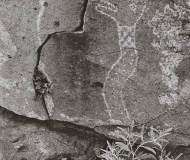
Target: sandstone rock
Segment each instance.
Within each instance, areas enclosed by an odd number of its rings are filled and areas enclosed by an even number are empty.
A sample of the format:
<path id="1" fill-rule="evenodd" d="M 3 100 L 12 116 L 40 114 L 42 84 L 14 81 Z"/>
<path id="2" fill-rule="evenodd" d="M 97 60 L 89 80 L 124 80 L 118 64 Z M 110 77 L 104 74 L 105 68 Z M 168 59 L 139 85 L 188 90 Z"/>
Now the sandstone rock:
<path id="1" fill-rule="evenodd" d="M 108 105 L 105 104 L 103 94 L 105 93 L 104 89 L 105 81 L 108 79 L 107 74 L 119 56 L 119 48 L 117 40 L 118 39 L 117 28 L 116 24 L 111 20 L 101 16 L 101 14 L 95 10 L 97 3 L 89 2 L 85 21 L 84 32 L 62 33 L 54 34 L 48 42 L 43 46 L 40 58 L 41 62 L 44 66 L 45 73 L 52 84 L 52 90 L 48 97 L 45 95 L 46 106 L 49 112 L 50 118 L 63 121 L 67 121 L 91 127 L 109 124 L 122 124 L 125 120 L 125 124 L 129 123 L 127 115 L 123 106 L 116 106 L 117 98 L 116 101 L 112 100 L 115 106 L 110 109 Z M 52 98 L 51 102 L 49 99 L 50 95 Z M 113 112 L 113 118 L 112 116 L 110 112 Z M 114 86 L 108 86 L 112 88 Z"/>
<path id="2" fill-rule="evenodd" d="M 41 120 L 54 119 L 56 126 L 60 120 L 92 128 L 98 132 L 108 136 L 110 130 L 118 126 L 127 126 L 133 119 L 138 124 L 151 124 L 165 128 L 173 127 L 173 132 L 170 138 L 174 145 L 189 145 L 190 123 L 189 105 L 190 87 L 189 62 L 190 58 L 188 50 L 190 45 L 189 41 L 190 21 L 189 1 L 173 0 L 163 0 L 157 1 L 147 0 L 136 0 L 130 1 L 122 0 L 114 0 L 64 1 L 59 0 L 55 1 L 9 1 L 0 1 L 0 12 L 2 16 L 0 20 L 0 94 L 0 106 L 21 115 Z M 73 132 L 74 136 L 68 136 L 70 130 L 62 136 L 44 124 L 39 126 L 36 124 L 17 121 L 2 120 L 2 125 L 9 128 L 2 130 L 2 137 L 6 137 L 8 131 L 12 130 L 13 126 L 8 126 L 9 122 L 17 127 L 11 136 L 10 143 L 7 143 L 7 139 L 1 138 L 0 158 L 11 159 L 17 159 L 22 158 L 20 152 L 27 152 L 30 158 L 39 157 L 43 159 L 58 157 L 64 158 L 71 154 L 76 159 L 90 159 L 68 142 L 71 138 L 76 146 L 80 138 Z M 88 152 L 86 138 L 79 145 L 83 152 Z M 20 139 L 20 131 L 24 132 L 29 137 Z M 30 137 L 27 125 L 36 133 Z M 56 146 L 56 142 L 60 143 L 61 149 Z M 5 155 L 6 147 L 11 148 Z M 37 142 L 29 145 L 31 141 Z"/>
<path id="3" fill-rule="evenodd" d="M 81 25 L 82 21 L 83 11 L 85 8 L 86 2 L 82 0 L 74 1 L 76 0 L 39 0 L 40 7 L 39 10 L 38 18 L 37 23 L 39 32 L 39 36 L 42 38 L 41 42 L 43 42 L 48 34 L 51 34 L 56 32 L 67 31 L 72 31 L 76 29 Z"/>
<path id="4" fill-rule="evenodd" d="M 189 45 L 188 38 L 188 30 L 184 28 L 184 23 L 188 23 L 189 10 L 166 0 L 160 1 L 147 1 L 145 6 L 145 1 L 123 2 L 115 2 L 109 1 L 99 2 L 91 1 L 89 2 L 85 20 L 84 32 L 73 32 L 54 34 L 45 45 L 42 50 L 40 59 L 44 67 L 45 72 L 52 85 L 52 92 L 45 96 L 46 105 L 51 119 L 71 122 L 91 127 L 101 127 L 96 130 L 106 134 L 103 130 L 105 125 L 128 125 L 132 119 L 141 124 L 149 124 L 154 120 L 154 124 L 159 124 L 161 128 L 168 127 L 172 127 L 175 133 L 184 132 L 189 135 L 190 116 L 188 107 L 189 89 L 189 74 L 188 69 L 189 55 L 187 49 Z M 190 143 L 186 138 L 179 137 L 174 141 L 178 144 L 179 140 L 186 145 Z"/>
<path id="5" fill-rule="evenodd" d="M 190 114 L 188 106 L 189 92 L 189 73 L 188 69 L 189 57 L 188 49 L 189 43 L 187 29 L 185 29 L 185 25 L 189 22 L 188 20 L 189 10 L 178 5 L 173 4 L 171 1 L 160 1 L 159 3 L 155 1 L 147 3 L 147 8 L 143 16 L 137 25 L 138 27 L 138 32 L 136 33 L 137 45 L 139 52 L 139 59 L 136 71 L 133 76 L 126 83 L 123 91 L 124 95 L 124 100 L 127 106 L 128 111 L 132 117 L 134 117 L 135 121 L 141 124 L 154 121 L 152 124 L 156 124 L 165 127 L 170 127 L 174 129 L 174 132 L 183 132 L 189 134 Z M 185 140 L 181 140 L 185 143 L 190 143 Z"/>
<path id="6" fill-rule="evenodd" d="M 33 79 L 34 69 L 37 63 L 38 58 L 36 52 L 42 42 L 44 37 L 51 33 L 56 32 L 75 29 L 80 25 L 81 20 L 81 16 L 83 9 L 82 1 L 72 2 L 67 0 L 63 1 L 53 1 L 49 2 L 43 1 L 28 1 L 24 0 L 24 1 L 17 0 L 13 1 L 8 1 L 4 0 L 0 2 L 0 12 L 1 16 L 0 23 L 0 40 L 1 38 L 0 47 L 0 95 L 0 105 L 9 110 L 13 111 L 18 114 L 43 120 L 48 119 L 48 116 L 41 100 L 36 100 L 36 97 L 33 83 Z M 59 21 L 59 27 L 55 22 Z M 68 14 L 64 14 L 69 10 Z M 70 2 L 73 4 L 68 4 Z"/>

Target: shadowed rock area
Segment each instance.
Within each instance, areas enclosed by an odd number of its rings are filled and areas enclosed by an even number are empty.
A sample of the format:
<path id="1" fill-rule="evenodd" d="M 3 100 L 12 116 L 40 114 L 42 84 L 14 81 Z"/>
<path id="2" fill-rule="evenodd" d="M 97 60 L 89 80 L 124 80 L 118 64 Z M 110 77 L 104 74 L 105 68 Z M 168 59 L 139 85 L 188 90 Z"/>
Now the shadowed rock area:
<path id="1" fill-rule="evenodd" d="M 62 122 L 54 121 L 40 121 L 35 119 L 31 119 L 21 116 L 15 114 L 2 108 L 0 108 L 0 155 L 0 160 L 19 160 L 23 159 L 30 160 L 38 159 L 43 160 L 57 160 L 61 159 L 66 158 L 73 160 L 94 160 L 101 148 L 103 148 L 106 143 L 104 136 L 100 135 L 94 131 L 84 127 Z"/>

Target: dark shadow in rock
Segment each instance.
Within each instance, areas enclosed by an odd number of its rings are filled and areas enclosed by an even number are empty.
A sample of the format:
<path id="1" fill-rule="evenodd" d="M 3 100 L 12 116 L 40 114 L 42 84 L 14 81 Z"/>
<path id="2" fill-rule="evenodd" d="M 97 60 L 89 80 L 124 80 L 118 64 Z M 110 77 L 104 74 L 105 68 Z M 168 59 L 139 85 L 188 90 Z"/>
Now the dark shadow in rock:
<path id="1" fill-rule="evenodd" d="M 55 160 L 61 158 L 67 157 L 71 160 L 76 160 L 80 159 L 87 160 L 94 160 L 96 156 L 94 149 L 95 148 L 99 150 L 106 144 L 106 137 L 96 132 L 92 129 L 85 127 L 66 122 L 57 121 L 53 120 L 42 121 L 17 115 L 16 114 L 1 107 L 0 108 L 0 121 L 2 122 L 0 125 L 0 139 L 2 139 L 0 150 L 4 153 L 2 158 L 11 160 L 20 159 L 24 157 L 29 157 L 29 160 L 38 159 L 42 156 L 42 151 L 47 151 L 46 155 L 44 155 L 43 159 L 50 159 Z M 14 137 L 21 137 L 17 142 L 17 140 L 13 143 Z M 21 135 L 25 135 L 23 139 Z"/>

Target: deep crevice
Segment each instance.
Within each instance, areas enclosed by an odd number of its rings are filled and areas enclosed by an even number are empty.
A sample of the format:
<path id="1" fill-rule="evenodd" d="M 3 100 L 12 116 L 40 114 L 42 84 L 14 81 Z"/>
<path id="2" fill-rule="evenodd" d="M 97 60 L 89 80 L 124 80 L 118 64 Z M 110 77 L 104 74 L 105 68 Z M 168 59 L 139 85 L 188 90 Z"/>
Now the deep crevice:
<path id="1" fill-rule="evenodd" d="M 45 104 L 44 96 L 48 90 L 49 87 L 51 83 L 49 82 L 47 77 L 40 71 L 38 67 L 40 63 L 41 52 L 44 45 L 46 44 L 53 34 L 48 35 L 47 37 L 40 47 L 38 48 L 36 54 L 37 52 L 37 60 L 36 65 L 34 70 L 33 79 L 33 83 L 36 95 L 36 99 L 42 99 L 43 104 L 44 108 L 46 111 L 46 113 L 49 119 L 50 119 L 49 113 L 47 108 Z"/>
<path id="2" fill-rule="evenodd" d="M 37 60 L 36 65 L 34 69 L 33 79 L 33 83 L 36 95 L 36 99 L 42 99 L 44 108 L 46 110 L 48 118 L 50 119 L 50 116 L 47 108 L 46 105 L 44 97 L 47 94 L 51 94 L 51 82 L 45 74 L 41 71 L 40 72 L 39 66 L 40 62 L 41 54 L 43 48 L 46 44 L 51 38 L 54 35 L 60 33 L 80 33 L 79 30 L 74 30 L 72 31 L 65 31 L 55 32 L 51 34 L 48 35 L 44 41 L 39 47 L 36 52 L 37 54 Z M 84 22 L 81 21 L 82 27 Z M 85 10 L 84 13 L 85 15 Z"/>
<path id="3" fill-rule="evenodd" d="M 44 98 L 44 96 L 42 100 L 43 102 L 44 108 L 47 114 L 49 121 L 51 119 L 50 116 L 49 112 L 46 106 L 46 103 Z"/>
<path id="4" fill-rule="evenodd" d="M 64 33 L 65 32 L 66 34 L 66 31 L 62 31 L 60 32 L 55 32 L 51 34 L 48 35 L 44 41 L 39 47 L 36 52 L 37 54 L 37 60 L 36 65 L 34 70 L 33 79 L 33 83 L 36 95 L 36 100 L 39 99 L 41 99 L 45 110 L 47 115 L 48 119 L 50 119 L 50 115 L 48 110 L 46 106 L 46 103 L 44 97 L 46 94 L 50 94 L 51 90 L 51 83 L 47 76 L 41 71 L 40 72 L 39 66 L 40 62 L 41 54 L 43 48 L 46 44 L 51 38 L 54 34 L 60 33 Z"/>
<path id="5" fill-rule="evenodd" d="M 51 120 L 41 120 L 34 118 L 28 117 L 23 115 L 19 115 L 1 106 L 0 107 L 0 112 L 3 113 L 2 116 L 5 120 L 6 117 L 7 121 L 14 121 L 14 123 L 17 123 L 21 125 L 24 124 L 37 124 L 40 126 L 45 126 L 51 131 L 55 131 L 58 133 L 64 132 L 68 132 L 68 130 L 74 130 L 80 132 L 81 134 L 84 133 L 100 137 L 100 139 L 109 139 L 104 135 L 97 132 L 92 128 L 87 127 L 82 125 L 78 125 L 71 122 L 55 120 L 49 119 Z"/>
<path id="6" fill-rule="evenodd" d="M 37 56 L 37 60 L 36 69 L 38 67 L 40 59 L 42 49 L 45 44 L 46 44 L 53 34 L 56 34 L 54 33 L 50 34 L 46 37 L 46 39 L 45 40 L 37 50 L 36 54 L 37 53 L 38 54 Z"/>
<path id="7" fill-rule="evenodd" d="M 87 8 L 88 4 L 88 0 L 83 0 L 83 9 L 81 15 L 81 20 L 80 25 L 74 30 L 77 31 L 84 31 L 85 15 Z"/>

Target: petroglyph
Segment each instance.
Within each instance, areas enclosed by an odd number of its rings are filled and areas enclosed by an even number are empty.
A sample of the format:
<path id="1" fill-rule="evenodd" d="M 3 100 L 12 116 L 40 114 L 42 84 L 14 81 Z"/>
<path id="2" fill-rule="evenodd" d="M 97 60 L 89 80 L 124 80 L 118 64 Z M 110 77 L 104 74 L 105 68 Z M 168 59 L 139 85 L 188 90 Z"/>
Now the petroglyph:
<path id="1" fill-rule="evenodd" d="M 1 40 L 0 44 L 2 45 L 0 49 L 0 69 L 1 71 L 1 67 L 11 58 L 14 57 L 17 51 L 17 49 L 15 45 L 13 44 L 12 39 L 10 35 L 7 31 L 1 20 L 0 21 L 0 40 Z M 0 77 L 0 86 L 7 88 L 5 89 L 10 89 L 11 87 L 15 85 L 15 83 L 10 80 L 6 79 L 2 77 Z"/>
<path id="2" fill-rule="evenodd" d="M 173 9 L 168 5 L 166 5 L 164 9 L 164 13 L 159 13 L 161 12 L 157 11 L 156 14 L 149 23 L 149 27 L 153 27 L 153 33 L 156 37 L 151 45 L 162 54 L 162 57 L 159 64 L 162 72 L 162 78 L 163 82 L 167 85 L 169 90 L 170 90 L 170 93 L 163 95 L 159 95 L 159 100 L 161 104 L 166 104 L 170 106 L 179 103 L 179 102 L 182 98 L 178 92 L 179 87 L 178 83 L 179 79 L 175 73 L 175 70 L 183 59 L 188 57 L 188 55 L 182 55 L 181 53 L 183 48 L 186 47 L 190 46 L 190 43 L 188 39 L 188 36 L 183 34 L 184 32 L 182 21 L 183 20 L 187 19 L 188 15 L 190 11 L 180 6 L 174 4 L 174 9 Z"/>
<path id="3" fill-rule="evenodd" d="M 39 13 L 37 17 L 37 27 L 38 37 L 39 45 L 43 44 L 42 43 L 40 36 L 40 32 L 41 28 L 40 30 L 41 19 L 45 11 L 45 5 L 44 7 L 45 0 L 39 0 L 40 9 Z"/>
<path id="4" fill-rule="evenodd" d="M 123 115 L 129 118 L 129 115 L 123 100 L 123 95 L 122 91 L 124 86 L 126 82 L 135 72 L 138 61 L 138 53 L 136 49 L 135 38 L 135 33 L 136 25 L 142 16 L 146 7 L 145 1 L 133 1 L 133 3 L 125 2 L 125 6 L 121 6 L 119 1 L 117 5 L 115 0 L 113 4 L 110 2 L 101 0 L 99 4 L 96 6 L 96 10 L 102 14 L 114 20 L 117 25 L 118 37 L 118 42 L 120 49 L 120 55 L 115 63 L 111 67 L 107 74 L 106 79 L 104 86 L 102 95 L 104 99 L 110 118 L 110 120 L 116 119 L 118 117 L 113 117 L 111 113 Z M 127 113 L 118 113 L 118 110 L 123 110 Z"/>

